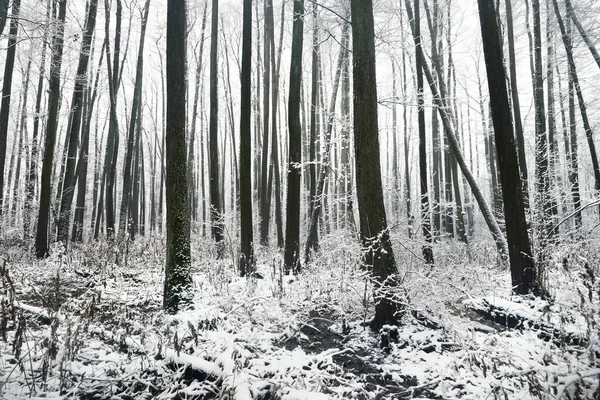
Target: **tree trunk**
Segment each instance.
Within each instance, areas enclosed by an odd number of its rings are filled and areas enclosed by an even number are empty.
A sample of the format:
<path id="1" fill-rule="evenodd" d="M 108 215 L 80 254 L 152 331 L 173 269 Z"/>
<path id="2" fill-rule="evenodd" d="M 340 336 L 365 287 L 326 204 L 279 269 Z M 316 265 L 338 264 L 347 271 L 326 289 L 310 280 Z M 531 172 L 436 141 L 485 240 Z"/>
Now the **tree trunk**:
<path id="1" fill-rule="evenodd" d="M 302 61 L 304 0 L 294 0 L 291 66 L 290 71 L 288 109 L 289 149 L 286 218 L 286 233 L 284 253 L 284 269 L 286 274 L 299 272 L 300 268 L 300 202 L 302 150 L 301 135 L 302 128 L 300 120 L 300 90 L 302 82 Z"/>
<path id="2" fill-rule="evenodd" d="M 396 324 L 399 318 L 399 304 L 391 298 L 388 291 L 396 286 L 397 268 L 390 240 L 384 203 L 381 175 L 379 150 L 376 71 L 374 36 L 373 6 L 371 0 L 351 0 L 351 8 L 353 55 L 354 109 L 361 112 L 354 112 L 354 122 L 357 190 L 360 221 L 360 235 L 363 248 L 363 263 L 370 271 L 374 279 L 375 316 L 370 325 L 373 330 L 378 331 L 386 324 Z"/>
<path id="3" fill-rule="evenodd" d="M 427 159 L 426 142 L 425 121 L 424 98 L 423 65 L 424 60 L 421 41 L 420 20 L 420 9 L 419 0 L 415 0 L 415 14 L 413 35 L 416 49 L 417 99 L 418 97 L 418 119 L 419 141 L 419 162 L 420 178 L 421 200 L 421 207 L 422 229 L 425 242 L 422 249 L 423 255 L 427 264 L 433 264 L 434 260 L 433 251 L 431 245 L 433 240 L 431 231 L 430 216 L 430 207 L 428 193 Z M 407 8 L 411 6 L 407 0 Z M 408 20 L 412 20 L 411 15 Z M 355 110 L 357 109 L 355 104 Z"/>
<path id="4" fill-rule="evenodd" d="M 38 218 L 36 240 L 35 246 L 37 258 L 45 258 L 48 254 L 48 229 L 50 214 L 51 185 L 54 151 L 58 121 L 58 110 L 60 99 L 60 78 L 62 61 L 64 30 L 64 24 L 66 12 L 66 0 L 59 1 L 59 7 L 56 30 L 52 40 L 52 53 L 50 71 L 48 109 L 48 119 L 46 132 L 40 191 L 40 198 Z"/>
<path id="5" fill-rule="evenodd" d="M 33 123 L 33 131 L 32 136 L 30 162 L 27 173 L 25 206 L 24 209 L 24 236 L 27 238 L 32 236 L 31 229 L 31 214 L 33 207 L 33 200 L 35 196 L 35 190 L 37 181 L 38 159 L 38 136 L 41 111 L 42 96 L 44 92 L 43 85 L 45 78 L 47 40 L 48 36 L 51 7 L 50 5 L 52 0 L 48 0 L 46 8 L 46 18 L 47 24 L 44 29 L 42 49 L 40 61 L 40 66 Z"/>
<path id="6" fill-rule="evenodd" d="M 167 94 L 166 125 L 166 209 L 167 215 L 166 232 L 166 258 L 163 307 L 169 312 L 174 313 L 178 311 L 181 306 L 189 301 L 191 296 L 188 291 L 192 284 L 190 269 L 191 262 L 190 247 L 190 230 L 188 204 L 188 194 L 186 170 L 187 166 L 186 157 L 186 108 L 185 104 L 186 82 L 182 77 L 186 76 L 186 0 L 169 0 L 167 8 L 166 65 Z"/>
<path id="7" fill-rule="evenodd" d="M 217 246 L 217 256 L 220 260 L 224 255 L 224 236 L 223 205 L 221 201 L 221 187 L 224 192 L 224 186 L 220 185 L 219 171 L 218 124 L 218 67 L 218 0 L 212 0 L 211 23 L 210 73 L 210 108 L 209 131 L 209 157 L 210 199 L 210 210 L 212 229 L 212 234 Z M 223 158 L 225 158 L 225 152 L 223 152 Z"/>
<path id="8" fill-rule="evenodd" d="M 252 150 L 251 139 L 252 135 L 251 124 L 251 73 L 252 51 L 252 0 L 243 0 L 243 19 L 242 50 L 240 112 L 240 223 L 241 234 L 239 269 L 241 276 L 253 274 L 255 266 L 253 242 L 252 197 L 252 182 L 251 178 Z"/>
<path id="9" fill-rule="evenodd" d="M 536 272 L 526 222 L 517 153 L 511 121 L 511 114 L 506 83 L 506 74 L 503 63 L 500 35 L 493 0 L 478 0 L 480 20 L 490 96 L 491 110 L 495 134 L 495 141 L 498 151 L 498 161 L 505 211 L 506 228 L 513 290 L 516 294 L 539 293 L 536 277 Z"/>
<path id="10" fill-rule="evenodd" d="M 260 241 L 262 245 L 268 245 L 269 238 L 270 202 L 268 195 L 269 191 L 268 182 L 269 129 L 270 117 L 271 73 L 271 37 L 273 30 L 269 23 L 273 21 L 268 18 L 269 12 L 272 17 L 272 0 L 264 0 L 264 39 L 263 48 L 264 52 L 263 63 L 264 63 L 263 70 L 263 131 L 261 167 L 261 180 L 263 183 L 261 187 L 260 198 Z"/>

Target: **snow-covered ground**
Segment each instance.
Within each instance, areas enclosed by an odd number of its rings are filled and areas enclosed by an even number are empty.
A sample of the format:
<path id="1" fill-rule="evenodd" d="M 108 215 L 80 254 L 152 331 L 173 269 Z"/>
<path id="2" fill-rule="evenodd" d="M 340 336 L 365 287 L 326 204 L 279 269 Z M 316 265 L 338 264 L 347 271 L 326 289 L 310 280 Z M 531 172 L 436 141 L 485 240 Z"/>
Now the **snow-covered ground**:
<path id="1" fill-rule="evenodd" d="M 420 260 L 419 243 L 395 241 L 394 246 L 402 278 L 401 288 L 409 300 L 400 326 L 375 335 L 365 326 L 373 311 L 370 286 L 365 272 L 359 268 L 359 249 L 352 237 L 325 237 L 319 257 L 298 276 L 283 276 L 280 256 L 272 249 L 258 248 L 258 271 L 263 278 L 237 278 L 231 258 L 215 261 L 212 243 L 198 239 L 193 248 L 194 299 L 189 309 L 170 316 L 162 312 L 164 242 L 152 236 L 121 245 L 98 243 L 75 248 L 68 255 L 55 250 L 52 257 L 39 263 L 17 244 L 0 244 L 6 263 L 0 278 L 0 398 L 176 399 L 400 399 L 404 398 L 473 399 L 524 399 L 593 398 L 600 397 L 600 278 L 598 241 L 558 246 L 546 277 L 552 301 L 518 298 L 510 294 L 510 275 L 507 269 L 497 266 L 493 244 L 474 245 L 470 252 L 456 244 L 435 244 L 436 267 L 427 269 Z"/>

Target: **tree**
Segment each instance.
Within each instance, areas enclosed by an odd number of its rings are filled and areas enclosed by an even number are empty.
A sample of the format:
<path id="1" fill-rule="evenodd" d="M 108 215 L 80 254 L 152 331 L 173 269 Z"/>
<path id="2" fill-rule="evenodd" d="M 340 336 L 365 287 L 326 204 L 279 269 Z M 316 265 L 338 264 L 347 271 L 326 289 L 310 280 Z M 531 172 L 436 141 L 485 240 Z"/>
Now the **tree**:
<path id="1" fill-rule="evenodd" d="M 255 265 L 253 243 L 252 200 L 252 190 L 251 171 L 252 155 L 251 138 L 252 134 L 251 127 L 251 80 L 252 34 L 252 0 L 244 0 L 243 5 L 242 59 L 241 72 L 240 137 L 240 189 L 240 223 L 241 235 L 239 269 L 241 276 L 252 273 Z"/>
<path id="2" fill-rule="evenodd" d="M 302 62 L 304 0 L 294 0 L 292 43 L 288 106 L 288 126 L 289 136 L 287 197 L 286 202 L 286 217 L 284 257 L 284 268 L 286 273 L 298 272 L 300 268 L 300 200 L 301 178 L 301 144 L 302 128 L 300 118 L 300 104 L 302 73 Z"/>
<path id="3" fill-rule="evenodd" d="M 68 133 L 68 147 L 66 165 L 59 213 L 57 225 L 57 241 L 61 241 L 66 247 L 68 239 L 73 198 L 75 190 L 76 178 L 76 158 L 79 139 L 79 133 L 84 112 L 83 108 L 84 94 L 88 81 L 88 75 L 87 75 L 91 44 L 96 22 L 97 0 L 92 0 L 89 4 L 86 23 L 82 41 L 75 81 L 70 108 L 71 112 L 70 130 Z"/>
<path id="4" fill-rule="evenodd" d="M 422 228 L 424 238 L 426 243 L 423 247 L 423 255 L 427 264 L 434 264 L 433 250 L 431 246 L 432 240 L 430 217 L 430 207 L 428 193 L 427 159 L 426 144 L 425 120 L 424 99 L 423 64 L 424 59 L 422 49 L 420 27 L 420 13 L 419 0 L 415 0 L 414 37 L 416 50 L 417 97 L 418 95 L 418 119 L 419 141 L 419 161 L 421 200 Z"/>
<path id="5" fill-rule="evenodd" d="M 52 49 L 49 84 L 48 113 L 48 119 L 45 138 L 41 180 L 39 208 L 36 239 L 35 246 L 37 258 L 45 258 L 48 254 L 48 229 L 50 213 L 51 184 L 55 142 L 58 124 L 58 111 L 60 99 L 60 81 L 64 36 L 64 21 L 65 21 L 67 1 L 62 0 L 59 2 L 58 15 L 56 22 L 57 26 L 52 41 Z"/>
<path id="6" fill-rule="evenodd" d="M 9 35 L 4 74 L 2 85 L 2 99 L 0 105 L 0 217 L 2 214 L 3 206 L 2 202 L 4 191 L 4 172 L 7 147 L 8 127 L 13 73 L 16 50 L 18 29 L 18 18 L 20 10 L 20 0 L 15 0 L 13 4 L 11 21 L 9 31 Z M 0 4 L 0 8 L 7 8 L 9 4 Z"/>
<path id="7" fill-rule="evenodd" d="M 502 191 L 511 273 L 513 291 L 518 294 L 538 293 L 536 273 L 527 226 L 519 167 L 511 116 L 508 93 L 506 85 L 506 74 L 503 62 L 499 28 L 493 0 L 478 0 L 480 21 L 490 97 L 492 118 L 494 126 L 495 138 Z"/>
<path id="8" fill-rule="evenodd" d="M 169 0 L 167 11 L 166 64 L 167 96 L 166 119 L 166 182 L 166 260 L 163 305 L 168 312 L 177 312 L 181 305 L 188 300 L 188 291 L 192 284 L 190 272 L 191 259 L 190 248 L 190 224 L 188 208 L 188 194 L 186 170 L 186 108 L 185 104 L 186 82 L 182 78 L 186 73 L 186 0 Z"/>
<path id="9" fill-rule="evenodd" d="M 221 201 L 219 171 L 218 128 L 218 20 L 218 0 L 212 0 L 211 29 L 210 68 L 210 107 L 209 130 L 209 154 L 210 198 L 210 211 L 213 237 L 217 245 L 217 252 L 218 258 L 222 258 L 224 254 L 224 239 L 223 208 Z"/>
<path id="10" fill-rule="evenodd" d="M 363 263 L 371 272 L 374 278 L 375 290 L 374 297 L 376 302 L 375 316 L 370 325 L 376 332 L 385 324 L 393 324 L 397 322 L 399 308 L 388 289 L 396 285 L 397 268 L 390 240 L 385 209 L 381 177 L 378 129 L 377 90 L 374 33 L 373 0 L 351 0 L 351 12 L 353 56 L 354 108 L 354 119 L 356 182 L 360 222 L 360 235 L 363 248 Z"/>
<path id="11" fill-rule="evenodd" d="M 276 57 L 272 53 L 272 37 L 274 32 L 273 23 L 273 7 L 272 0 L 264 0 L 264 47 L 263 86 L 264 90 L 263 101 L 263 132 L 262 147 L 261 170 L 261 182 L 263 182 L 260 188 L 260 241 L 262 245 L 268 245 L 269 233 L 270 207 L 270 198 L 269 191 L 272 184 L 267 184 L 267 180 L 272 183 L 268 178 L 269 152 L 269 127 L 271 84 L 271 57 Z M 275 135 L 274 131 L 271 135 Z"/>

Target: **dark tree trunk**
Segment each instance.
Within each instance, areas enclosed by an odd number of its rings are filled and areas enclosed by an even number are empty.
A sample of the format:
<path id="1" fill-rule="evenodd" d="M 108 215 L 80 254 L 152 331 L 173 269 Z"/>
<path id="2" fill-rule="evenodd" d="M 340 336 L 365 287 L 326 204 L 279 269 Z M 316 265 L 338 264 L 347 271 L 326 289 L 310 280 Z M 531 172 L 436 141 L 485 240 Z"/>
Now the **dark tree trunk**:
<path id="1" fill-rule="evenodd" d="M 252 197 L 252 185 L 251 174 L 252 152 L 251 139 L 252 135 L 251 122 L 251 73 L 252 51 L 252 0 L 243 0 L 243 20 L 242 49 L 240 113 L 240 221 L 241 235 L 239 269 L 241 276 L 253 274 L 255 266 L 253 242 Z"/>
<path id="2" fill-rule="evenodd" d="M 550 192 L 549 167 L 549 158 L 546 119 L 546 113 L 544 101 L 544 89 L 542 61 L 541 27 L 540 8 L 539 0 L 533 0 L 532 3 L 534 58 L 534 95 L 535 117 L 536 128 L 535 133 L 536 187 L 536 214 L 537 218 L 539 242 L 538 261 L 538 268 L 542 268 L 546 261 L 546 248 L 551 235 L 552 223 Z"/>
<path id="3" fill-rule="evenodd" d="M 512 286 L 516 294 L 539 293 L 537 285 L 536 272 L 526 222 L 517 153 L 511 120 L 511 113 L 506 85 L 506 74 L 503 63 L 500 35 L 495 8 L 492 0 L 478 0 L 480 20 L 490 96 L 491 110 L 494 127 L 500 174 L 504 204 L 507 238 L 511 270 Z"/>
<path id="4" fill-rule="evenodd" d="M 210 106 L 209 129 L 209 159 L 210 163 L 209 167 L 210 185 L 210 210 L 212 229 L 212 234 L 217 246 L 217 257 L 221 259 L 224 255 L 224 236 L 223 205 L 221 201 L 221 192 L 220 188 L 225 188 L 220 184 L 219 171 L 218 126 L 218 27 L 218 0 L 212 0 L 211 25 L 210 73 Z M 224 151 L 222 156 L 225 157 Z"/>
<path id="5" fill-rule="evenodd" d="M 19 25 L 18 20 L 20 9 L 20 0 L 14 0 L 13 4 L 11 20 L 9 31 L 9 35 L 2 86 L 2 98 L 0 106 L 0 218 L 4 208 L 2 203 L 5 191 L 4 184 L 4 174 L 7 146 L 8 128 L 10 109 L 11 92 L 17 41 L 18 27 Z M 8 3 L 0 6 L 1 7 L 8 7 Z"/>
<path id="6" fill-rule="evenodd" d="M 284 265 L 285 273 L 296 272 L 300 270 L 300 204 L 302 145 L 301 141 L 302 129 L 300 118 L 300 93 L 302 81 L 302 61 L 304 0 L 294 0 L 292 44 L 288 107 L 289 150 L 286 216 L 286 232 L 284 254 Z"/>
<path id="7" fill-rule="evenodd" d="M 395 324 L 399 318 L 399 304 L 390 297 L 389 289 L 396 285 L 397 268 L 388 231 L 381 177 L 378 133 L 376 67 L 374 37 L 373 5 L 371 0 L 351 0 L 351 9 L 353 52 L 354 108 L 361 111 L 354 113 L 354 122 L 357 190 L 360 221 L 360 235 L 363 248 L 363 262 L 373 275 L 375 287 L 374 298 L 376 302 L 375 309 L 375 316 L 370 325 L 372 329 L 378 331 L 384 324 Z"/>
<path id="8" fill-rule="evenodd" d="M 264 0 L 264 42 L 263 47 L 264 53 L 263 64 L 264 62 L 263 71 L 263 131 L 261 167 L 261 180 L 263 183 L 260 194 L 260 241 L 262 245 L 268 245 L 269 237 L 270 207 L 270 201 L 268 180 L 269 142 L 270 106 L 271 84 L 271 56 L 275 57 L 271 53 L 272 46 L 271 46 L 273 30 L 272 23 L 273 5 L 271 0 Z"/>
<path id="9" fill-rule="evenodd" d="M 46 17 L 47 25 L 44 30 L 41 56 L 35 107 L 33 122 L 33 129 L 31 145 L 30 163 L 28 167 L 26 185 L 26 194 L 24 210 L 24 235 L 27 239 L 32 236 L 31 229 L 31 220 L 32 222 L 31 212 L 33 208 L 33 202 L 35 195 L 35 190 L 37 181 L 38 159 L 38 143 L 39 123 L 40 119 L 43 90 L 43 84 L 45 79 L 46 57 L 47 41 L 49 29 L 48 27 L 50 19 L 51 5 L 51 0 L 47 0 Z"/>
<path id="10" fill-rule="evenodd" d="M 188 205 L 188 194 L 186 168 L 186 106 L 185 102 L 186 82 L 182 77 L 186 76 L 186 0 L 169 0 L 167 9 L 166 66 L 167 93 L 166 118 L 166 210 L 167 214 L 166 225 L 166 259 L 163 306 L 169 312 L 177 312 L 179 308 L 191 298 L 188 291 L 192 284 L 190 272 L 191 257 L 190 250 L 190 229 Z"/>
<path id="11" fill-rule="evenodd" d="M 37 258 L 45 258 L 48 254 L 48 228 L 50 215 L 51 186 L 54 151 L 58 121 L 58 111 L 60 99 L 60 78 L 62 61 L 64 30 L 64 24 L 66 12 L 66 0 L 62 0 L 59 4 L 57 23 L 57 27 L 52 40 L 52 53 L 50 71 L 48 109 L 48 119 L 46 132 L 41 181 L 39 210 L 37 228 L 36 241 L 35 245 Z"/>
<path id="12" fill-rule="evenodd" d="M 419 167 L 420 173 L 421 207 L 422 229 L 425 242 L 422 251 L 427 264 L 433 264 L 434 260 L 433 251 L 431 245 L 433 240 L 431 231 L 430 216 L 430 207 L 428 193 L 427 159 L 426 142 L 424 99 L 424 87 L 422 67 L 423 61 L 423 54 L 421 41 L 420 20 L 420 9 L 419 0 L 415 0 L 414 34 L 414 38 L 416 50 L 416 63 L 418 108 L 419 146 Z"/>
<path id="13" fill-rule="evenodd" d="M 62 242 L 66 247 L 68 240 L 72 206 L 72 201 L 74 196 L 76 180 L 76 160 L 82 117 L 84 112 L 83 107 L 83 99 L 85 88 L 88 82 L 88 67 L 91 44 L 96 22 L 97 6 L 97 0 L 90 0 L 85 29 L 83 37 L 71 103 L 71 119 L 70 130 L 68 133 L 68 145 L 66 165 L 61 197 L 60 210 L 58 217 L 57 228 L 57 241 Z"/>

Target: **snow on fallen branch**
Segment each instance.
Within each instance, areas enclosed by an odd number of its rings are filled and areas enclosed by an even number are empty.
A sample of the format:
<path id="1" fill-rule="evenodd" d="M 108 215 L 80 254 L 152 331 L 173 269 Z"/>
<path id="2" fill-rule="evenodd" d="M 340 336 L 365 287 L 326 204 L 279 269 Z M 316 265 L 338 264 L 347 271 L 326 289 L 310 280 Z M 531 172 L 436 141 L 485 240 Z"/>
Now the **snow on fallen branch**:
<path id="1" fill-rule="evenodd" d="M 597 377 L 600 378 L 600 368 L 596 368 L 598 369 L 593 369 L 564 377 L 561 379 L 563 384 L 559 389 L 556 396 L 556 399 L 561 399 L 569 386 L 585 378 Z"/>

